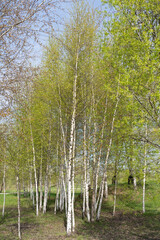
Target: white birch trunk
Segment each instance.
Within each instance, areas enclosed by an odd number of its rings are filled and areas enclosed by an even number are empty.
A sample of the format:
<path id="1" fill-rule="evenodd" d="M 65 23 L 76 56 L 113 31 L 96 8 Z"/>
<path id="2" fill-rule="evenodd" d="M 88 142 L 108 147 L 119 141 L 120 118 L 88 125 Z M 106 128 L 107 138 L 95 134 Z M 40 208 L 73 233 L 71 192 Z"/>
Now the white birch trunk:
<path id="1" fill-rule="evenodd" d="M 27 191 L 29 197 L 30 195 L 30 188 L 29 179 L 27 182 Z"/>
<path id="2" fill-rule="evenodd" d="M 51 177 L 49 173 L 48 178 L 48 191 L 49 201 L 51 197 Z"/>
<path id="3" fill-rule="evenodd" d="M 87 219 L 89 223 L 90 221 L 90 215 L 89 200 L 89 186 L 90 182 L 89 173 L 89 164 L 87 164 L 87 175 L 86 190 L 86 209 Z M 88 159 L 87 162 L 88 163 L 89 163 Z"/>
<path id="4" fill-rule="evenodd" d="M 96 209 L 97 211 L 97 207 L 99 203 L 102 189 L 102 185 L 100 185 L 100 187 L 97 200 L 96 203 Z"/>
<path id="5" fill-rule="evenodd" d="M 99 200 L 99 206 L 97 201 L 97 210 L 98 208 L 97 213 L 96 219 L 98 222 L 100 217 L 101 211 L 102 203 L 104 191 L 104 181 L 103 181 L 100 188 L 102 190 L 98 193 L 100 193 Z"/>
<path id="6" fill-rule="evenodd" d="M 48 194 L 49 188 L 49 160 L 51 152 L 51 141 L 52 137 L 51 130 L 51 123 L 49 126 L 49 138 L 48 153 L 49 151 L 47 158 L 45 178 L 44 195 L 43 210 L 43 214 L 46 213 L 47 207 Z"/>
<path id="7" fill-rule="evenodd" d="M 62 135 L 63 144 L 64 160 L 65 168 L 68 169 L 67 157 L 66 144 L 66 140 L 64 128 L 62 119 L 61 104 L 61 99 L 60 101 L 59 109 L 60 117 L 60 124 Z M 64 174 L 62 171 L 63 183 L 64 195 L 65 207 L 66 217 L 67 215 L 67 206 L 68 208 L 67 199 L 67 195 L 65 182 L 65 180 L 67 184 L 68 182 L 68 171 L 66 171 L 66 175 L 64 180 Z M 60 87 L 59 90 L 59 94 L 61 97 L 60 91 Z"/>
<path id="8" fill-rule="evenodd" d="M 59 182 L 60 180 L 60 200 L 59 205 L 61 213 L 62 212 L 64 208 L 64 192 L 63 177 L 63 170 L 61 165 L 60 177 Z"/>
<path id="9" fill-rule="evenodd" d="M 115 216 L 116 208 L 116 204 L 117 190 L 117 174 L 116 176 L 115 183 L 114 196 L 114 201 L 113 212 L 113 216 Z"/>
<path id="10" fill-rule="evenodd" d="M 84 173 L 83 187 L 83 204 L 82 215 L 82 219 L 86 218 L 85 217 L 86 207 L 86 202 L 85 204 L 86 200 L 86 179 L 85 178 L 86 174 L 86 170 Z"/>
<path id="11" fill-rule="evenodd" d="M 83 184 L 83 204 L 82 215 L 82 219 L 86 218 L 85 217 L 86 207 L 85 209 L 86 205 L 86 202 L 85 204 L 86 198 L 86 173 L 87 175 L 86 170 L 86 123 L 85 125 L 86 119 L 84 123 L 83 142 L 84 146 L 83 149 L 84 147 L 83 152 L 84 150 L 83 156 L 84 154 L 83 159 L 84 157 L 83 162 L 84 175 Z"/>
<path id="12" fill-rule="evenodd" d="M 4 166 L 3 179 L 3 195 L 4 193 L 3 202 L 3 206 L 2 213 L 2 217 L 4 217 L 5 213 L 5 204 L 6 190 L 5 186 L 6 178 L 5 180 L 6 176 L 5 177 L 6 173 L 6 166 L 4 162 Z"/>
<path id="13" fill-rule="evenodd" d="M 46 213 L 47 206 L 48 194 L 48 162 L 47 164 L 46 170 L 45 181 L 44 196 L 43 209 L 43 213 Z"/>
<path id="14" fill-rule="evenodd" d="M 107 177 L 107 173 L 106 171 L 105 176 L 104 189 L 104 196 L 106 200 L 108 197 L 108 188 Z"/>
<path id="15" fill-rule="evenodd" d="M 144 166 L 143 173 L 144 171 L 143 178 L 143 213 L 145 213 L 145 194 L 146 180 L 146 173 L 147 159 L 146 160 L 147 156 L 147 147 L 145 142 L 144 145 Z M 147 123 L 146 125 L 146 133 L 145 134 L 147 138 Z"/>
<path id="16" fill-rule="evenodd" d="M 60 125 L 62 134 L 63 144 L 64 157 L 64 161 L 67 168 L 67 159 L 66 144 L 66 140 L 65 133 L 62 120 L 61 105 L 61 101 L 60 104 L 59 108 L 60 118 Z M 59 93 L 60 95 L 60 91 L 59 89 Z"/>
<path id="17" fill-rule="evenodd" d="M 30 192 L 30 198 L 32 201 L 33 195 L 33 191 L 32 178 L 32 173 L 30 168 L 29 173 L 29 178 Z M 29 165 L 29 167 L 30 167 L 30 166 Z"/>
<path id="18" fill-rule="evenodd" d="M 71 191 L 72 190 L 71 187 L 72 182 L 71 179 L 71 159 L 70 159 L 68 167 L 68 201 L 67 216 L 67 234 L 70 235 L 72 231 L 72 206 Z"/>
<path id="19" fill-rule="evenodd" d="M 40 181 L 39 179 L 40 183 L 40 199 L 39 208 L 41 212 L 42 209 L 42 203 L 43 195 L 42 182 L 42 148 L 41 150 L 41 157 L 40 170 Z"/>
<path id="20" fill-rule="evenodd" d="M 34 172 L 35 182 L 36 196 L 36 216 L 40 215 L 39 214 L 39 209 L 38 194 L 38 185 L 37 178 L 36 165 L 36 161 L 35 150 L 33 136 L 31 121 L 30 122 L 31 139 L 32 146 L 33 158 L 33 166 Z"/>
<path id="21" fill-rule="evenodd" d="M 18 185 L 20 185 L 19 181 L 19 177 L 18 174 L 16 178 L 17 182 L 16 180 L 17 184 L 17 200 L 18 214 L 18 238 L 21 240 L 21 218 L 20 203 L 20 186 Z"/>
<path id="22" fill-rule="evenodd" d="M 75 171 L 74 173 L 75 169 L 75 148 L 76 136 L 75 131 L 74 129 L 74 133 L 73 148 L 73 152 L 72 167 L 72 232 L 75 232 L 75 220 L 74 207 L 75 191 L 74 179 Z"/>
<path id="23" fill-rule="evenodd" d="M 95 220 L 96 210 L 96 196 L 97 182 L 96 177 L 97 179 L 97 172 L 96 155 L 96 141 L 97 127 L 97 123 L 95 121 L 95 106 L 94 91 L 93 92 L 93 105 L 94 121 L 94 125 L 93 142 L 93 177 L 92 175 L 93 183 L 92 199 L 91 210 L 91 221 L 94 221 Z"/>
<path id="24" fill-rule="evenodd" d="M 81 170 L 81 197 L 83 197 L 83 187 L 84 183 L 83 178 L 83 165 L 82 163 Z"/>
<path id="25" fill-rule="evenodd" d="M 64 178 L 63 176 L 63 181 L 64 195 L 65 207 L 66 217 L 67 215 L 67 195 L 65 183 Z"/>
<path id="26" fill-rule="evenodd" d="M 63 182 L 61 179 L 61 185 L 60 198 L 60 211 L 61 213 L 64 209 L 64 193 Z"/>
<path id="27" fill-rule="evenodd" d="M 72 231 L 72 208 L 73 210 L 72 202 L 73 204 L 72 197 L 72 183 L 73 185 L 72 178 L 72 160 L 73 156 L 74 140 L 75 125 L 76 109 L 76 102 L 77 88 L 78 66 L 78 59 L 79 55 L 78 54 L 78 49 L 77 52 L 75 68 L 75 75 L 73 87 L 73 109 L 71 123 L 70 138 L 69 151 L 68 168 L 68 201 L 67 224 L 67 234 L 70 235 Z"/>
<path id="28" fill-rule="evenodd" d="M 144 166 L 143 173 L 144 171 L 143 176 L 143 213 L 145 213 L 145 192 L 146 178 L 146 148 L 145 146 L 145 151 L 144 162 Z"/>
<path id="29" fill-rule="evenodd" d="M 34 189 L 32 195 L 33 208 L 35 208 L 35 194 Z"/>
<path id="30" fill-rule="evenodd" d="M 135 176 L 133 179 L 134 186 L 134 190 L 138 189 L 137 188 L 137 181 Z"/>
<path id="31" fill-rule="evenodd" d="M 62 165 L 59 178 L 60 188 L 60 201 L 59 206 L 61 213 L 64 209 L 65 206 L 65 212 L 67 215 L 67 205 L 66 207 L 67 203 L 67 196 L 65 183 L 64 176 L 63 167 Z"/>
<path id="32" fill-rule="evenodd" d="M 59 206 L 58 204 L 59 202 L 59 182 L 58 180 L 57 186 L 57 190 L 55 202 L 54 214 L 56 214 Z"/>
<path id="33" fill-rule="evenodd" d="M 63 192 L 62 179 L 60 182 L 60 195 L 59 204 L 60 212 L 62 212 L 62 206 L 63 196 Z M 61 175 L 60 176 L 61 178 Z"/>
<path id="34" fill-rule="evenodd" d="M 35 203 L 34 192 L 32 181 L 32 170 L 31 168 L 29 173 L 30 177 L 30 199 L 32 200 L 33 204 L 33 209 L 35 207 Z"/>
<path id="35" fill-rule="evenodd" d="M 102 181 L 101 185 L 102 185 L 101 195 L 100 197 L 99 206 L 96 207 L 98 207 L 97 216 L 97 220 L 99 220 L 100 216 L 102 203 L 104 191 L 105 177 L 106 172 L 107 168 L 108 160 L 112 144 L 113 132 L 114 128 L 114 124 L 117 111 L 119 100 L 119 87 L 118 85 L 117 95 L 117 99 L 115 108 L 114 112 L 111 126 L 111 130 L 110 139 L 107 152 L 105 162 L 103 174 Z"/>
<path id="36" fill-rule="evenodd" d="M 26 189 L 24 177 L 24 172 L 22 172 L 23 179 L 22 177 L 23 185 L 23 192 L 25 198 L 27 194 Z"/>
<path id="37" fill-rule="evenodd" d="M 95 181 L 96 181 L 95 198 L 97 199 L 97 195 L 98 179 L 99 171 L 101 158 L 102 152 L 103 140 L 104 134 L 104 130 L 106 122 L 107 105 L 107 96 L 106 99 L 105 106 L 104 115 L 102 128 L 101 139 L 99 154 L 98 162 L 97 164 L 96 177 Z M 105 174 L 105 186 L 104 193 L 106 199 L 108 196 L 108 192 L 107 177 L 107 171 Z M 97 203 L 96 205 L 96 211 L 97 209 Z"/>
<path id="38" fill-rule="evenodd" d="M 82 218 L 86 217 L 85 216 L 85 211 L 87 215 L 88 222 L 90 222 L 90 217 L 89 200 L 89 175 L 88 170 L 89 172 L 89 168 L 88 164 L 89 165 L 87 157 L 87 153 L 86 138 L 86 117 L 85 115 L 84 124 L 84 135 L 83 133 L 84 140 L 83 138 L 84 142 L 84 175 L 83 192 L 83 209 Z"/>

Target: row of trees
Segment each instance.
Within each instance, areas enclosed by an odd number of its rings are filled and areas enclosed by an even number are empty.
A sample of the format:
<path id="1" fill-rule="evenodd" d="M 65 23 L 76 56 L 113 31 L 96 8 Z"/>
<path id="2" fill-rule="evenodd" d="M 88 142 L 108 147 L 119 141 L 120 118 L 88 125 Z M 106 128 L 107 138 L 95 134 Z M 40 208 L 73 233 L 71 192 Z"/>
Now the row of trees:
<path id="1" fill-rule="evenodd" d="M 159 144 L 158 140 L 159 132 L 159 27 L 159 7 L 158 0 L 150 1 L 111 1 L 106 2 L 107 10 L 111 7 L 110 16 L 105 11 L 107 21 L 104 25 L 103 33 L 99 37 L 100 23 L 100 18 L 96 11 L 83 2 L 76 2 L 70 20 L 66 25 L 62 35 L 55 37 L 51 36 L 47 48 L 44 54 L 41 68 L 37 71 L 27 68 L 17 76 L 20 80 L 14 95 L 15 103 L 10 112 L 8 119 L 9 124 L 2 124 L 2 147 L 1 156 L 5 179 L 6 168 L 13 169 L 17 178 L 19 233 L 20 239 L 20 190 L 19 183 L 27 187 L 38 217 L 40 211 L 46 212 L 48 195 L 52 185 L 57 186 L 57 191 L 54 212 L 65 211 L 67 224 L 66 230 L 69 235 L 75 231 L 75 218 L 74 214 L 75 188 L 81 188 L 82 200 L 82 217 L 90 221 L 100 220 L 103 197 L 108 198 L 108 175 L 112 172 L 115 185 L 113 215 L 116 210 L 116 192 L 118 179 L 127 168 L 129 179 L 134 179 L 134 185 L 136 191 L 136 180 L 143 181 L 143 212 L 145 212 L 145 185 L 147 169 L 150 177 L 156 176 Z"/>

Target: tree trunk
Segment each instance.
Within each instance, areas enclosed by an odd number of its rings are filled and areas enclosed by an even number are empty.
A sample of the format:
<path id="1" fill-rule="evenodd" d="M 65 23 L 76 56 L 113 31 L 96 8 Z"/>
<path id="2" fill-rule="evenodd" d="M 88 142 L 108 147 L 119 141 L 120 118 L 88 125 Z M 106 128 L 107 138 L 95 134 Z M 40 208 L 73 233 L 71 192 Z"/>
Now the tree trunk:
<path id="1" fill-rule="evenodd" d="M 104 191 L 104 181 L 102 178 L 102 183 L 100 188 L 99 193 L 100 194 L 98 198 L 99 200 L 99 206 L 97 201 L 97 210 L 98 208 L 97 213 L 96 220 L 99 221 L 101 210 L 103 197 Z"/>
<path id="2" fill-rule="evenodd" d="M 72 183 L 73 185 L 72 176 L 72 160 L 73 156 L 74 144 L 75 136 L 74 138 L 75 130 L 75 126 L 76 108 L 76 102 L 77 88 L 78 66 L 78 56 L 79 58 L 78 52 L 78 48 L 77 50 L 76 62 L 75 67 L 75 76 L 73 86 L 73 109 L 71 123 L 70 137 L 69 152 L 68 167 L 68 197 L 67 222 L 67 234 L 70 235 L 72 231 L 72 220 L 73 208 L 72 203 L 73 205 L 72 192 Z"/>
<path id="3" fill-rule="evenodd" d="M 59 85 L 58 84 L 59 89 L 60 101 L 59 107 L 60 121 L 60 125 L 62 136 L 63 145 L 64 163 L 66 169 L 68 169 L 67 157 L 66 144 L 66 139 L 63 123 L 62 118 L 61 103 L 61 94 Z M 63 171 L 64 167 L 62 170 L 62 184 L 64 192 L 65 209 L 66 215 L 67 217 L 67 205 L 68 207 L 67 200 L 66 184 L 67 182 L 68 184 L 68 171 L 66 171 L 66 175 L 64 180 L 64 173 Z"/>
<path id="4" fill-rule="evenodd" d="M 18 214 L 18 238 L 21 240 L 21 218 L 20 203 L 20 188 L 19 177 L 18 174 L 16 178 L 17 180 L 17 200 Z"/>
<path id="5" fill-rule="evenodd" d="M 110 138 L 107 152 L 105 161 L 103 174 L 101 186 L 101 194 L 99 203 L 97 214 L 97 218 L 95 219 L 99 220 L 100 216 L 102 203 L 104 191 L 105 178 L 106 174 L 107 167 L 108 161 L 109 156 L 112 144 L 113 135 L 114 125 L 116 115 L 119 101 L 119 86 L 118 84 L 117 95 L 117 99 L 115 108 L 112 121 L 111 126 Z"/>
<path id="6" fill-rule="evenodd" d="M 134 190 L 138 189 L 137 188 L 137 183 L 135 175 L 133 180 L 134 186 Z"/>
<path id="7" fill-rule="evenodd" d="M 72 206 L 71 191 L 72 190 L 71 187 L 72 183 L 71 176 L 72 178 L 71 173 L 71 159 L 69 160 L 68 171 L 68 201 L 67 216 L 67 234 L 70 235 L 72 231 Z"/>
<path id="8" fill-rule="evenodd" d="M 96 211 L 100 200 L 100 198 L 102 189 L 102 185 L 101 183 L 100 188 L 98 193 L 98 197 L 96 203 Z"/>
<path id="9" fill-rule="evenodd" d="M 95 194 L 97 199 L 97 193 L 98 179 L 100 164 L 102 152 L 103 140 L 104 134 L 104 130 L 106 122 L 107 105 L 107 98 L 106 96 L 105 105 L 104 115 L 102 129 L 101 138 L 100 142 L 101 140 L 100 146 L 99 155 L 97 167 L 96 178 L 96 192 Z M 105 176 L 104 191 L 104 196 L 107 200 L 108 195 L 108 191 L 107 176 L 107 172 L 106 170 Z M 97 211 L 97 206 L 96 209 Z"/>
<path id="10" fill-rule="evenodd" d="M 45 186 L 44 192 L 44 196 L 43 209 L 43 213 L 46 213 L 47 206 L 48 194 L 48 162 L 47 164 L 45 178 L 45 184 L 44 188 Z"/>
<path id="11" fill-rule="evenodd" d="M 23 188 L 23 192 L 25 198 L 26 196 L 26 190 L 24 178 L 24 172 L 22 170 L 22 178 Z"/>
<path id="12" fill-rule="evenodd" d="M 74 207 L 75 191 L 74 179 L 75 175 L 75 149 L 76 135 L 74 130 L 74 135 L 73 146 L 73 150 L 72 165 L 72 232 L 76 231 L 75 230 L 75 220 Z"/>
<path id="13" fill-rule="evenodd" d="M 6 178 L 5 180 L 6 176 L 6 166 L 4 162 L 4 166 L 3 179 L 3 191 L 4 195 L 3 200 L 3 206 L 2 213 L 2 217 L 4 217 L 5 211 L 5 199 L 6 191 L 5 184 Z"/>
<path id="14" fill-rule="evenodd" d="M 89 188 L 90 182 L 89 167 L 89 160 L 87 157 L 87 173 L 86 178 L 87 176 L 86 189 L 86 211 L 88 222 L 90 222 L 90 216 L 89 201 Z"/>
<path id="15" fill-rule="evenodd" d="M 89 181 L 88 177 L 89 179 L 88 173 L 89 169 L 87 168 L 89 168 L 88 163 L 87 154 L 86 137 L 86 117 L 85 115 L 84 124 L 83 138 L 84 146 L 84 175 L 83 192 L 83 207 L 82 218 L 86 217 L 85 216 L 85 211 L 87 215 L 88 222 L 90 222 L 90 218 L 89 201 Z"/>
<path id="16" fill-rule="evenodd" d="M 40 177 L 39 182 L 40 180 L 39 186 L 40 184 L 40 201 L 39 206 L 40 212 L 42 209 L 42 203 L 43 195 L 42 182 L 42 148 L 41 150 L 41 157 L 40 170 Z"/>
<path id="17" fill-rule="evenodd" d="M 57 190 L 55 202 L 54 214 L 56 214 L 59 207 L 59 184 L 60 180 L 58 180 L 57 186 Z"/>
<path id="18" fill-rule="evenodd" d="M 107 177 L 107 173 L 106 171 L 105 176 L 104 189 L 104 198 L 107 199 L 108 197 L 108 188 Z"/>
<path id="19" fill-rule="evenodd" d="M 93 173 L 92 175 L 93 189 L 92 194 L 91 211 L 91 221 L 93 222 L 95 220 L 96 210 L 96 197 L 97 181 L 97 171 L 96 154 L 96 143 L 97 127 L 95 110 L 95 99 L 93 85 L 92 87 L 92 100 L 93 98 L 92 102 L 93 106 L 92 104 L 93 111 L 94 125 L 93 142 L 93 171 L 92 169 Z"/>
<path id="20" fill-rule="evenodd" d="M 66 217 L 67 215 L 67 195 L 65 183 L 64 176 L 63 177 L 63 181 L 64 195 L 65 209 Z"/>
<path id="21" fill-rule="evenodd" d="M 30 167 L 29 175 L 30 177 L 30 199 L 32 200 L 33 204 L 33 209 L 35 207 L 35 203 L 34 192 L 32 181 L 32 168 Z"/>
<path id="22" fill-rule="evenodd" d="M 31 139 L 32 146 L 33 158 L 33 165 L 34 173 L 35 181 L 36 195 L 36 216 L 40 215 L 39 214 L 39 209 L 38 194 L 38 185 L 37 178 L 36 165 L 36 161 L 35 150 L 33 136 L 31 121 L 30 120 L 30 125 Z"/>
<path id="23" fill-rule="evenodd" d="M 114 201 L 113 212 L 113 216 L 115 216 L 116 208 L 116 204 L 117 190 L 117 174 L 116 176 L 115 183 L 114 196 Z"/>
<path id="24" fill-rule="evenodd" d="M 84 173 L 83 187 L 83 202 L 82 215 L 82 219 L 86 218 L 85 217 L 86 207 L 86 202 L 85 204 L 86 200 L 86 170 L 85 168 Z"/>
<path id="25" fill-rule="evenodd" d="M 147 156 L 147 147 L 145 142 L 144 145 L 144 166 L 143 173 L 144 171 L 143 178 L 143 213 L 145 213 L 145 192 L 146 178 L 146 173 L 147 159 L 146 160 Z M 146 133 L 145 134 L 147 139 L 147 133 L 148 129 L 147 128 L 147 123 L 146 126 Z"/>
<path id="26" fill-rule="evenodd" d="M 63 180 L 63 176 L 62 171 L 63 173 L 62 165 L 60 168 L 60 175 L 59 179 L 60 185 L 60 193 L 59 206 L 61 213 L 63 211 L 64 203 L 64 195 Z"/>

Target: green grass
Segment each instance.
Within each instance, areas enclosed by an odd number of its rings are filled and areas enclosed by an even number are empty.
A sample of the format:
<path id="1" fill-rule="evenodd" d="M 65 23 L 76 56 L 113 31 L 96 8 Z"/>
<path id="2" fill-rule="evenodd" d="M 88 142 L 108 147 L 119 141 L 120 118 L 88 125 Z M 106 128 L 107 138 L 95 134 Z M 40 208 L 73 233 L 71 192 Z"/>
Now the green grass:
<path id="1" fill-rule="evenodd" d="M 136 192 L 133 188 L 133 186 L 129 186 L 126 184 L 121 184 L 123 185 L 119 185 L 117 191 L 118 191 L 117 198 L 117 208 L 127 212 L 137 211 L 141 212 L 142 210 L 142 199 L 143 195 L 142 190 L 142 186 L 139 186 Z M 151 182 L 149 183 L 151 184 L 146 184 L 146 194 L 145 201 L 146 213 L 160 213 L 160 203 L 159 199 L 160 193 L 160 187 L 157 183 Z M 113 188 L 115 188 L 113 186 L 109 189 L 113 192 Z"/>
<path id="2" fill-rule="evenodd" d="M 76 229 L 75 234 L 69 237 L 66 236 L 65 224 L 65 217 L 64 213 L 58 213 L 54 216 L 54 210 L 55 188 L 48 202 L 48 207 L 47 212 L 44 216 L 41 212 L 38 218 L 35 214 L 35 209 L 33 209 L 32 203 L 28 197 L 21 196 L 21 227 L 23 240 L 47 240 L 55 239 L 62 240 L 60 239 L 95 240 L 97 239 L 102 240 L 108 240 L 113 239 L 117 240 L 126 239 L 132 240 L 139 239 L 147 240 L 160 239 L 160 189 L 158 183 L 151 182 L 146 185 L 146 213 L 142 215 L 142 186 L 138 186 L 137 191 L 134 191 L 133 186 L 129 186 L 126 184 L 119 184 L 117 190 L 117 197 L 116 216 L 112 217 L 113 205 L 113 199 L 114 185 L 109 185 L 109 194 L 108 201 L 104 200 L 100 221 L 98 222 L 89 223 L 85 220 L 81 220 L 82 209 L 82 201 L 80 195 L 77 190 L 75 197 L 76 200 L 75 205 Z M 17 198 L 16 194 L 6 194 L 6 209 L 4 218 L 0 217 L 0 240 L 17 240 Z M 3 196 L 1 193 L 0 198 L 0 210 L 2 210 L 3 200 Z"/>
<path id="3" fill-rule="evenodd" d="M 17 201 L 17 195 L 15 194 L 6 194 L 5 198 L 6 196 L 6 206 L 13 207 L 16 205 Z M 0 194 L 0 205 L 1 209 L 3 205 L 3 198 L 4 198 L 3 194 Z"/>

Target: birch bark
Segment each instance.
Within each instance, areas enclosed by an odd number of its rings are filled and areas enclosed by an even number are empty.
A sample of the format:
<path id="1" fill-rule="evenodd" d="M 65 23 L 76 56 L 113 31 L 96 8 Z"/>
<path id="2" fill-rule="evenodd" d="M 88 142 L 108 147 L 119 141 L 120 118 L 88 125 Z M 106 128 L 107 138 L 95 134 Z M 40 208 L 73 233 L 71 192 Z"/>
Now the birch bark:
<path id="1" fill-rule="evenodd" d="M 30 199 L 32 200 L 33 204 L 33 209 L 35 207 L 35 203 L 34 194 L 32 180 L 32 170 L 31 166 L 29 171 L 30 181 Z"/>
<path id="2" fill-rule="evenodd" d="M 116 208 L 116 204 L 117 190 L 117 174 L 116 176 L 115 183 L 114 196 L 114 201 L 113 212 L 113 216 L 115 216 Z"/>
<path id="3" fill-rule="evenodd" d="M 19 180 L 19 176 L 18 174 L 16 178 L 17 186 L 17 200 L 18 214 L 18 238 L 21 240 L 21 217 L 20 202 L 20 185 Z"/>
<path id="4" fill-rule="evenodd" d="M 97 182 L 96 181 L 97 176 L 97 172 L 96 168 L 97 170 L 96 159 L 96 143 L 97 127 L 95 110 L 95 99 L 93 85 L 92 86 L 92 102 L 93 106 L 92 104 L 93 111 L 94 125 L 93 142 L 93 173 L 92 177 L 93 187 L 92 195 L 91 212 L 91 221 L 94 221 L 95 220 L 96 210 L 96 191 L 97 185 L 96 187 Z"/>
<path id="5" fill-rule="evenodd" d="M 147 160 L 147 147 L 145 142 L 144 145 L 144 166 L 143 173 L 144 171 L 143 178 L 143 212 L 144 214 L 146 210 L 145 207 L 145 194 L 146 180 L 146 174 Z M 147 139 L 148 130 L 147 127 L 147 123 L 146 125 L 146 132 L 145 133 Z"/>
<path id="6" fill-rule="evenodd" d="M 40 183 L 40 199 L 39 208 L 41 212 L 42 209 L 42 202 L 43 196 L 42 183 L 42 158 L 43 160 L 42 151 L 42 145 L 41 148 L 41 157 L 40 170 L 40 181 L 39 179 Z"/>
<path id="7" fill-rule="evenodd" d="M 73 156 L 74 140 L 75 125 L 76 109 L 76 104 L 77 86 L 78 68 L 78 57 L 79 59 L 78 48 L 77 50 L 76 57 L 75 70 L 75 74 L 73 88 L 73 109 L 71 121 L 70 139 L 69 150 L 68 168 L 68 201 L 67 218 L 67 234 L 70 235 L 72 231 L 72 213 L 73 215 L 72 208 L 72 183 L 73 185 L 72 178 L 72 160 Z"/>
<path id="8" fill-rule="evenodd" d="M 103 140 L 104 134 L 104 130 L 106 122 L 107 105 L 107 98 L 106 96 L 105 107 L 103 120 L 102 131 L 101 136 L 101 140 L 99 141 L 101 141 L 100 145 L 99 154 L 98 160 L 96 173 L 96 177 L 95 182 L 96 180 L 96 187 L 95 192 L 96 200 L 97 198 L 97 193 L 98 181 L 99 171 L 101 158 L 102 152 Z M 104 186 L 105 184 L 104 195 L 106 199 L 108 196 L 108 192 L 107 177 L 107 171 L 105 174 L 105 182 Z M 97 211 L 97 206 L 96 209 Z"/>
<path id="9" fill-rule="evenodd" d="M 57 189 L 55 203 L 54 214 L 56 214 L 59 207 L 59 180 L 57 184 Z"/>
<path id="10" fill-rule="evenodd" d="M 48 170 L 49 172 L 48 165 L 48 160 L 47 162 L 46 170 L 45 177 L 45 183 L 44 196 L 43 209 L 43 213 L 46 213 L 47 206 L 48 192 Z"/>
<path id="11" fill-rule="evenodd" d="M 75 230 L 75 220 L 74 207 L 75 191 L 74 176 L 75 178 L 75 149 L 76 137 L 76 133 L 74 129 L 74 133 L 73 148 L 73 152 L 72 167 L 72 232 L 76 231 Z"/>
<path id="12" fill-rule="evenodd" d="M 85 211 L 87 215 L 88 222 L 90 222 L 90 217 L 89 200 L 89 178 L 88 173 L 89 169 L 87 157 L 87 152 L 86 135 L 86 115 L 85 113 L 84 121 L 83 138 L 83 142 L 84 148 L 83 146 L 84 156 L 84 167 L 83 165 L 84 170 L 84 174 L 83 189 L 83 209 L 82 218 L 86 217 L 85 216 Z"/>
<path id="13" fill-rule="evenodd" d="M 99 220 L 100 216 L 102 203 L 104 191 L 105 177 L 106 172 L 107 168 L 108 160 L 112 144 L 113 134 L 114 128 L 114 124 L 116 115 L 119 102 L 120 98 L 119 97 L 119 85 L 118 87 L 116 100 L 116 104 L 114 112 L 112 121 L 111 126 L 110 138 L 107 152 L 105 162 L 103 174 L 101 186 L 101 194 L 99 202 L 98 210 L 97 211 L 97 215 L 96 219 Z"/>
<path id="14" fill-rule="evenodd" d="M 64 157 L 64 161 L 65 169 L 68 169 L 67 157 L 66 144 L 66 137 L 64 129 L 64 127 L 62 119 L 61 103 L 61 97 L 60 88 L 58 84 L 59 91 L 60 101 L 59 106 L 60 122 L 60 126 L 62 135 L 63 147 Z M 62 172 L 62 176 L 63 180 L 62 178 L 63 183 L 61 184 L 63 184 L 64 192 L 65 207 L 66 217 L 67 215 L 67 196 L 66 187 L 66 183 L 68 183 L 68 171 L 66 171 L 66 175 L 64 179 L 64 172 Z"/>
<path id="15" fill-rule="evenodd" d="M 108 197 L 108 189 L 107 176 L 107 170 L 105 174 L 104 188 L 104 196 L 106 200 Z"/>
<path id="16" fill-rule="evenodd" d="M 33 134 L 31 121 L 30 120 L 30 125 L 31 139 L 32 146 L 33 158 L 33 165 L 34 173 L 35 181 L 36 195 L 36 216 L 40 215 L 39 214 L 39 209 L 38 194 L 38 184 L 37 179 L 36 164 L 36 159 L 35 150 L 34 143 Z"/>
<path id="17" fill-rule="evenodd" d="M 137 188 L 137 181 L 135 175 L 133 181 L 134 186 L 134 190 L 138 189 Z"/>
<path id="18" fill-rule="evenodd" d="M 3 195 L 4 193 L 3 202 L 3 206 L 2 213 L 2 217 L 4 217 L 5 213 L 5 204 L 6 190 L 5 184 L 6 180 L 6 165 L 4 161 L 4 165 L 3 178 Z"/>
<path id="19" fill-rule="evenodd" d="M 45 181 L 44 197 L 43 208 L 43 213 L 46 213 L 47 207 L 48 194 L 49 182 L 49 161 L 51 153 L 51 141 L 52 137 L 51 130 L 51 124 L 49 124 L 49 138 L 48 149 L 48 153 L 46 165 Z"/>

